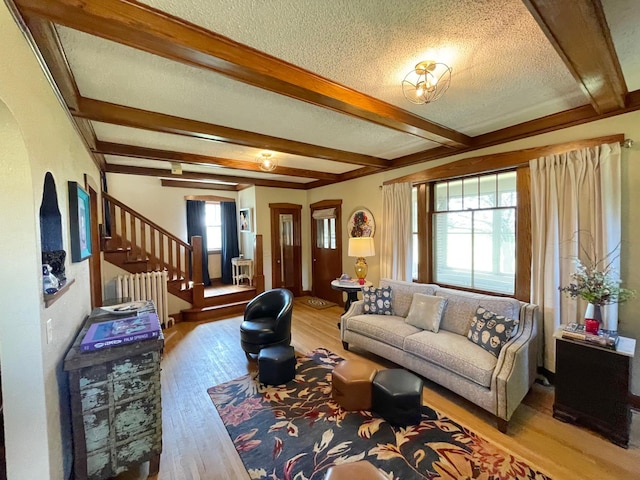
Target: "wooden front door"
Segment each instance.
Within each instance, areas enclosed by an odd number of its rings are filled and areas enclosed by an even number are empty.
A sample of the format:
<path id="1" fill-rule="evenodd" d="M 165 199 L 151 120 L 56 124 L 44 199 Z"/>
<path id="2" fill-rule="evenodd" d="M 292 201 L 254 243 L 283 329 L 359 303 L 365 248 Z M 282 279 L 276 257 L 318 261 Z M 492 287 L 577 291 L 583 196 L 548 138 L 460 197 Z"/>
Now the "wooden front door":
<path id="1" fill-rule="evenodd" d="M 341 218 L 341 200 L 325 200 L 311 205 L 312 279 L 312 291 L 314 296 L 337 303 L 342 304 L 343 298 L 342 292 L 332 289 L 330 283 L 341 275 L 342 271 Z"/>
<path id="2" fill-rule="evenodd" d="M 287 288 L 296 296 L 300 296 L 302 291 L 301 236 L 301 205 L 282 203 L 270 204 L 271 218 L 271 240 L 272 262 L 272 288 Z"/>

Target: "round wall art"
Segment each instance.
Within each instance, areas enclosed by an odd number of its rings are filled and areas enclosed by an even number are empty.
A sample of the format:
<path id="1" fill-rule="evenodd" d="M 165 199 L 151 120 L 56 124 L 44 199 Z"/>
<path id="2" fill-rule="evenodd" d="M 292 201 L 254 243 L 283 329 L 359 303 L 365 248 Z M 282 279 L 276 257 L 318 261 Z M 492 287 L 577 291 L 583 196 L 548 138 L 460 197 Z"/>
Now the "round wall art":
<path id="1" fill-rule="evenodd" d="M 349 236 L 352 237 L 373 237 L 375 232 L 375 223 L 374 218 L 370 211 L 363 209 L 358 209 L 352 213 L 349 218 L 347 227 Z"/>

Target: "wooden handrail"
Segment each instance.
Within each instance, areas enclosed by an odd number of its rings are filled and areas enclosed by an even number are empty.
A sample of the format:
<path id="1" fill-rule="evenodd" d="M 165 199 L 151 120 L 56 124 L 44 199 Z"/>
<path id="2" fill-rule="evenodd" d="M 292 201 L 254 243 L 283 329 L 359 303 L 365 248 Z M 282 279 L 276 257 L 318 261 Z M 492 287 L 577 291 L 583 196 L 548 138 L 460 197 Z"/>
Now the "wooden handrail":
<path id="1" fill-rule="evenodd" d="M 200 250 L 197 255 L 193 246 L 185 242 L 105 192 L 101 193 L 105 202 L 105 211 L 109 211 L 111 218 L 111 227 L 109 247 L 126 251 L 128 261 L 146 261 L 149 269 L 167 269 L 170 280 L 181 280 L 186 288 L 194 280 L 190 273 L 191 269 L 199 277 L 199 281 L 194 283 L 202 283 L 201 265 L 197 259 L 201 258 L 201 237 L 194 237 Z M 188 267 L 193 264 L 193 269 Z"/>
<path id="2" fill-rule="evenodd" d="M 149 219 L 131 209 L 131 208 L 119 201 L 105 192 L 102 193 L 103 198 L 114 204 L 118 206 L 123 210 L 133 215 L 137 218 L 141 220 L 145 223 L 151 226 L 156 230 L 164 234 L 165 236 L 170 237 L 175 241 L 180 244 L 186 248 L 191 249 L 192 247 L 187 243 L 182 240 L 161 227 Z M 112 225 L 114 220 L 112 215 Z"/>

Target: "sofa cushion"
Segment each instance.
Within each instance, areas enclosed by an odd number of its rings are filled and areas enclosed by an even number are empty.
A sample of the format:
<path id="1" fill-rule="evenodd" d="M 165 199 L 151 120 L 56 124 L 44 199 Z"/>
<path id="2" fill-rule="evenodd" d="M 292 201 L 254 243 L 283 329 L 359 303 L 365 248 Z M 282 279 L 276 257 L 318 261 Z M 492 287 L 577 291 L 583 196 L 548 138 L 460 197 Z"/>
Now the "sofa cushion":
<path id="1" fill-rule="evenodd" d="M 406 317 L 409 311 L 413 298 L 413 293 L 420 293 L 428 295 L 434 295 L 437 287 L 437 285 L 431 284 L 422 284 L 411 282 L 386 279 L 380 279 L 380 287 L 391 287 L 393 290 L 392 304 L 394 315 Z"/>
<path id="2" fill-rule="evenodd" d="M 427 295 L 420 293 L 414 293 L 412 303 L 408 314 L 406 318 L 406 322 L 416 327 L 437 333 L 447 303 L 447 299 L 431 295 Z"/>
<path id="3" fill-rule="evenodd" d="M 482 307 L 479 307 L 473 319 L 467 336 L 469 340 L 478 345 L 496 357 L 498 356 L 502 348 L 511 337 L 519 321 L 492 312 Z"/>
<path id="4" fill-rule="evenodd" d="M 440 366 L 481 386 L 489 388 L 493 372 L 497 363 L 497 358 L 476 345 L 470 344 L 466 337 L 450 332 L 442 330 L 438 333 L 425 330 L 406 337 L 404 341 L 404 350 L 423 359 Z"/>
<path id="5" fill-rule="evenodd" d="M 513 319 L 519 319 L 520 303 L 517 299 L 478 294 L 469 292 L 443 288 L 439 288 L 436 292 L 436 295 L 448 299 L 448 303 L 446 308 L 440 325 L 440 329 L 450 331 L 466 337 L 471 323 L 478 308 L 481 306 L 498 314 Z"/>
<path id="6" fill-rule="evenodd" d="M 406 323 L 404 317 L 377 315 L 357 315 L 346 319 L 345 329 L 385 343 L 400 349 L 403 349 L 404 340 L 406 336 L 422 331 L 419 329 Z"/>
<path id="7" fill-rule="evenodd" d="M 369 286 L 365 286 L 363 289 L 364 311 L 365 314 L 393 315 L 392 304 L 392 287 L 377 288 Z"/>

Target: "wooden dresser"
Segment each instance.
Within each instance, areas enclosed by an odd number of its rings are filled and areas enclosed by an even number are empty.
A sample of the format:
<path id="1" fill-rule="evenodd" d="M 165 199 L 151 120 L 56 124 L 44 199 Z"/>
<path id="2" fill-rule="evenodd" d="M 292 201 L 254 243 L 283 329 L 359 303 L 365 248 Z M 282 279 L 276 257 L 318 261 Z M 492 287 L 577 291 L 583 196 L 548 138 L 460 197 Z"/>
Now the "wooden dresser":
<path id="1" fill-rule="evenodd" d="M 98 480 L 112 477 L 144 462 L 150 461 L 150 475 L 157 474 L 162 446 L 161 392 L 160 383 L 160 363 L 164 341 L 162 334 L 156 338 L 90 352 L 80 352 L 80 344 L 89 325 L 119 317 L 98 308 L 88 316 L 64 361 L 64 369 L 68 372 L 70 393 L 74 450 L 74 474 L 76 479 Z M 146 311 L 155 311 L 153 303 L 149 302 Z"/>

